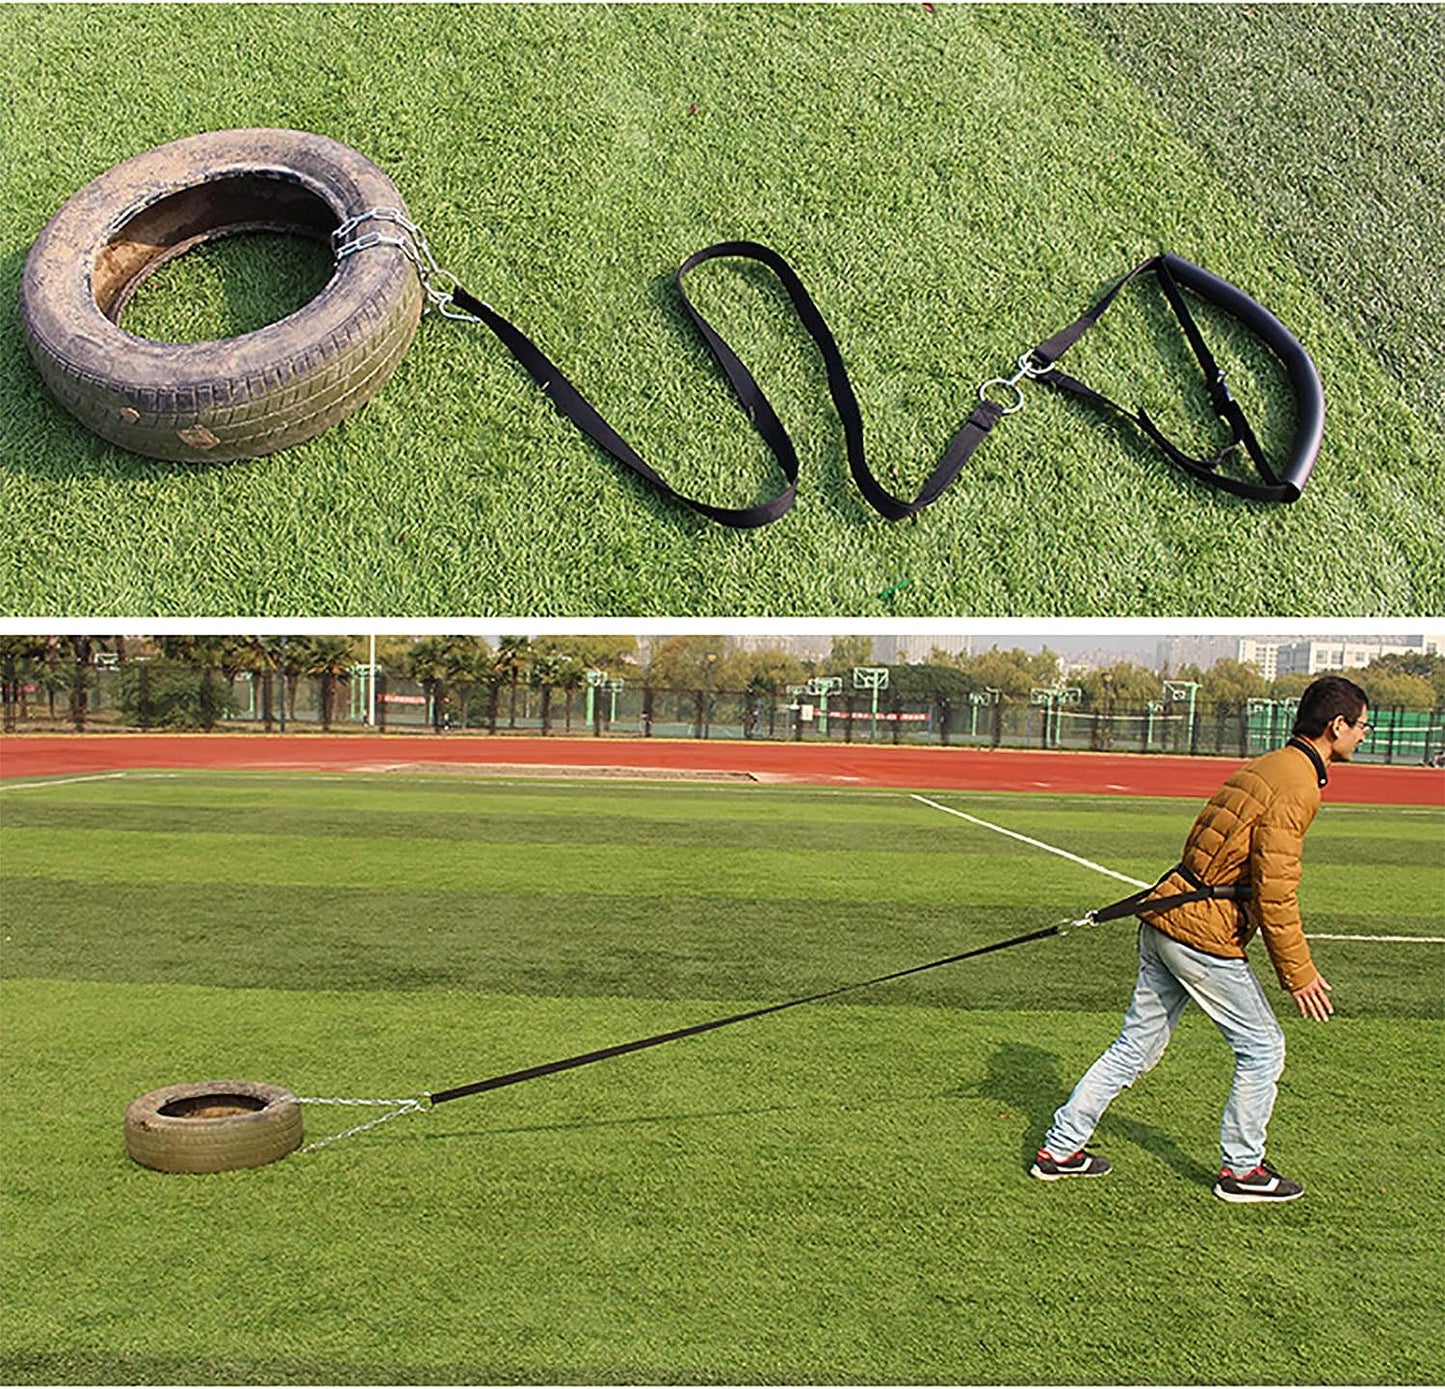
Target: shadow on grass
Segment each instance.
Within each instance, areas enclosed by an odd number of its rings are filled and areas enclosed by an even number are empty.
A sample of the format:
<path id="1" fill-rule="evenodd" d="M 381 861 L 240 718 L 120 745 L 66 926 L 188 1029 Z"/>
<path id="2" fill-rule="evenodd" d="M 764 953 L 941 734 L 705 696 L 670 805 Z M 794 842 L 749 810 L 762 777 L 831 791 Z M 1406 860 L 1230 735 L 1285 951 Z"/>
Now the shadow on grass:
<path id="1" fill-rule="evenodd" d="M 419 1135 L 427 1142 L 505 1137 L 532 1134 L 593 1131 L 614 1128 L 643 1127 L 660 1124 L 674 1125 L 737 1118 L 754 1118 L 774 1115 L 813 1112 L 862 1111 L 946 1096 L 935 1090 L 906 1093 L 897 1093 L 885 1099 L 857 1101 L 824 1101 L 790 1105 L 778 1104 L 717 1110 L 628 1115 L 609 1118 L 586 1118 L 545 1123 L 462 1129 Z"/>
<path id="2" fill-rule="evenodd" d="M 1056 1110 L 1067 1098 L 1071 1088 L 1060 1078 L 1057 1055 L 1032 1045 L 1010 1042 L 998 1047 L 988 1058 L 986 1075 L 978 1082 L 954 1093 L 985 1097 L 1002 1105 L 1006 1111 L 1024 1117 L 1027 1123 L 1020 1142 L 1019 1161 L 1024 1168 L 1031 1164 Z M 1212 1186 L 1215 1170 L 1188 1154 L 1172 1136 L 1151 1125 L 1109 1111 L 1103 1117 L 1098 1132 L 1105 1140 L 1118 1139 L 1143 1149 L 1187 1181 Z"/>

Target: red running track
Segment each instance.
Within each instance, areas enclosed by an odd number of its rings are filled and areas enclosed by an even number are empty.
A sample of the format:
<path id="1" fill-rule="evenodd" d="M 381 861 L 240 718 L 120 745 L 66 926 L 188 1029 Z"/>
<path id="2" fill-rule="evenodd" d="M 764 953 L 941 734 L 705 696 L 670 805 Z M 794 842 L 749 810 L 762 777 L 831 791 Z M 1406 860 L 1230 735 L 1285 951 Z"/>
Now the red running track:
<path id="1" fill-rule="evenodd" d="M 751 774 L 765 780 L 920 789 L 1113 794 L 1207 798 L 1242 760 L 1226 758 L 954 748 L 643 739 L 625 741 L 585 738 L 451 735 L 149 734 L 18 735 L 0 738 L 0 778 L 90 774 L 139 768 L 374 771 L 424 764 L 685 770 Z M 1445 805 L 1445 770 L 1357 764 L 1334 767 L 1326 800 L 1359 804 Z"/>

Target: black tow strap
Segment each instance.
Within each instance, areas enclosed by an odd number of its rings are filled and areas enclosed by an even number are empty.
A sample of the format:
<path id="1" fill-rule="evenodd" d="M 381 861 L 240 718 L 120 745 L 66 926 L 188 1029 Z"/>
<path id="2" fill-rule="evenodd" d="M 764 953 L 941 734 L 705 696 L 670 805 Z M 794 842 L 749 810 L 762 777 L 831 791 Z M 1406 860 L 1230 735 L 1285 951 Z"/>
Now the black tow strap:
<path id="1" fill-rule="evenodd" d="M 832 988 L 825 991 L 515 1071 L 427 1095 L 428 1104 L 434 1105 L 554 1074 L 800 1006 L 1038 940 L 1063 935 L 1072 930 L 1136 914 L 1158 883 L 1076 920 L 1066 921 L 1001 941 L 861 981 Z M 1219 896 L 1243 901 L 1248 895 L 1248 884 L 1205 886 L 1179 865 L 1169 873 L 1182 872 L 1197 885 L 1191 892 L 1148 901 L 1150 913 L 1166 911 L 1183 904 Z"/>
<path id="2" fill-rule="evenodd" d="M 990 379 L 979 390 L 979 403 L 952 438 L 914 499 L 897 497 L 881 484 L 866 460 L 862 417 L 844 360 L 826 320 L 795 271 L 780 253 L 751 240 L 719 242 L 686 258 L 674 278 L 684 309 L 724 372 L 741 407 L 773 455 L 785 479 L 784 489 L 765 501 L 739 508 L 721 507 L 681 493 L 640 456 L 530 337 L 490 306 L 457 285 L 450 290 L 450 305 L 488 325 L 563 415 L 600 448 L 670 500 L 734 529 L 751 529 L 774 522 L 793 508 L 799 477 L 799 458 L 789 434 L 749 369 L 689 299 L 684 285 L 689 274 L 706 262 L 722 258 L 753 260 L 775 274 L 799 319 L 823 358 L 829 392 L 842 425 L 850 474 L 871 507 L 890 521 L 914 516 L 941 496 L 999 420 L 1022 406 L 1021 379 L 1039 380 L 1090 404 L 1131 418 L 1173 463 L 1197 481 L 1251 499 L 1274 502 L 1296 500 L 1318 452 L 1323 416 L 1317 373 L 1298 344 L 1269 312 L 1231 285 L 1166 252 L 1142 262 L 1109 289 L 1084 315 L 1019 359 L 1014 377 Z M 1131 280 L 1153 271 L 1207 378 L 1212 407 L 1231 429 L 1230 443 L 1213 458 L 1192 458 L 1164 437 L 1143 409 L 1131 412 L 1057 369 L 1056 362 L 1097 321 Z M 1300 425 L 1283 478 L 1271 467 L 1202 336 L 1179 288 L 1181 275 L 1191 288 L 1236 314 L 1286 361 L 1299 399 Z M 1263 483 L 1244 482 L 1217 470 L 1241 446 L 1259 470 Z M 1015 392 L 1004 401 L 989 397 L 1000 388 Z"/>

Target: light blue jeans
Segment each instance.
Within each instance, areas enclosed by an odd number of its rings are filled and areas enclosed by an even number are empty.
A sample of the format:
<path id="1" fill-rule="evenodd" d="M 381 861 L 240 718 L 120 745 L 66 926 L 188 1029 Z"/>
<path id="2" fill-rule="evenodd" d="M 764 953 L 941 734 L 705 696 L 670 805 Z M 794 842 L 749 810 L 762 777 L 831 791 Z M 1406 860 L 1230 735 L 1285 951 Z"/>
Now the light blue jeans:
<path id="1" fill-rule="evenodd" d="M 1159 1062 L 1185 1005 L 1192 998 L 1215 1023 L 1237 1058 L 1232 1087 L 1223 1115 L 1220 1134 L 1223 1165 L 1241 1174 L 1263 1162 L 1266 1133 L 1285 1059 L 1285 1036 L 1246 960 L 1218 958 L 1193 950 L 1147 925 L 1140 925 L 1138 981 L 1119 1036 L 1081 1078 L 1068 1100 L 1056 1113 L 1043 1145 L 1055 1158 L 1066 1159 L 1086 1144 L 1111 1101 Z"/>

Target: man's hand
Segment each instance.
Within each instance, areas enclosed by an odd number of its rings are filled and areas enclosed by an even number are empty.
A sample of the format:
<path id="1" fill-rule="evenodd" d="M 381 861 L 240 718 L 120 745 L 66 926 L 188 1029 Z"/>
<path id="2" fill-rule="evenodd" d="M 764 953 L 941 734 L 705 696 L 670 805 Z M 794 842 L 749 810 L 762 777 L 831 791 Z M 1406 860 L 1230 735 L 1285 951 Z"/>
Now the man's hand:
<path id="1" fill-rule="evenodd" d="M 1301 1016 L 1312 1018 L 1318 1021 L 1327 1021 L 1334 1011 L 1332 1003 L 1328 997 L 1331 987 L 1322 976 L 1317 976 L 1311 983 L 1297 990 L 1291 991 Z"/>

